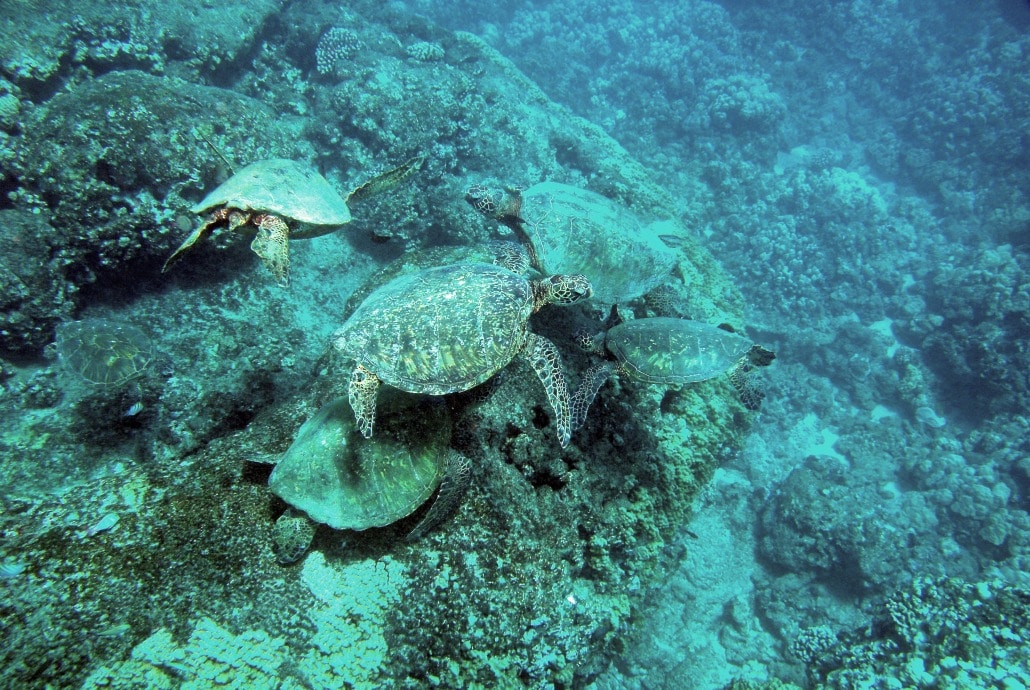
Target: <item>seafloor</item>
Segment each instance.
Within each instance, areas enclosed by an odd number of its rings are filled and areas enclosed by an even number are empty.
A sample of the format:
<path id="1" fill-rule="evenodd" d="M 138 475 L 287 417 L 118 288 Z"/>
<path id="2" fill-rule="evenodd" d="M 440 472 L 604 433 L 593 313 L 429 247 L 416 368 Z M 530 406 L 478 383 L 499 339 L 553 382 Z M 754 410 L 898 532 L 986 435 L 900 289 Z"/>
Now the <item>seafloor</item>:
<path id="1" fill-rule="evenodd" d="M 537 688 L 1030 687 L 1030 278 L 1030 10 L 1024 2 L 769 1 L 406 3 L 262 0 L 194 4 L 0 0 L 0 688 Z M 471 185 L 525 189 L 547 179 L 593 191 L 639 217 L 660 222 L 671 265 L 600 245 L 598 287 L 625 289 L 624 319 L 666 314 L 730 326 L 778 354 L 740 393 L 730 376 L 687 385 L 648 385 L 619 374 L 606 383 L 568 448 L 559 447 L 553 411 L 531 366 L 518 359 L 483 386 L 447 397 L 386 396 L 413 430 L 429 422 L 470 463 L 471 483 L 452 515 L 419 540 L 404 539 L 426 508 L 389 526 L 356 532 L 319 527 L 307 555 L 285 566 L 274 549 L 273 525 L 288 507 L 267 488 L 271 466 L 320 407 L 346 393 L 351 365 L 327 348 L 354 291 L 390 260 L 438 244 L 478 249 L 514 234 L 465 203 Z M 353 220 L 336 233 L 290 243 L 291 286 L 280 287 L 241 234 L 219 231 L 163 274 L 164 261 L 202 219 L 190 209 L 237 168 L 274 156 L 311 163 L 342 193 L 411 158 L 423 158 L 421 170 L 392 189 L 353 204 Z M 529 326 L 556 344 L 574 386 L 598 358 L 576 346 L 580 334 L 600 331 L 612 305 L 597 300 L 538 312 Z M 130 330 L 137 357 L 103 348 L 104 338 Z"/>

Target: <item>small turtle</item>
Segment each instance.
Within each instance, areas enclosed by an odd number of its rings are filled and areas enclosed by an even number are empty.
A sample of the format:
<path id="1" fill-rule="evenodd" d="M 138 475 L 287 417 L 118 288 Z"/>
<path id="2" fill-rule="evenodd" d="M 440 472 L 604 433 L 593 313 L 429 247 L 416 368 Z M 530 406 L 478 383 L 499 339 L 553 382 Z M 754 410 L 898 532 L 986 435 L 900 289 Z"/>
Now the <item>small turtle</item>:
<path id="1" fill-rule="evenodd" d="M 678 260 L 675 252 L 658 238 L 670 233 L 668 226 L 677 224 L 671 220 L 647 222 L 626 207 L 594 192 L 547 180 L 522 191 L 509 189 L 505 195 L 477 184 L 468 190 L 465 199 L 478 211 L 509 227 L 527 247 L 534 267 L 545 275 L 553 273 L 586 275 L 594 288 L 594 298 L 604 304 L 617 304 L 639 297 L 665 280 Z"/>
<path id="2" fill-rule="evenodd" d="M 571 304 L 591 295 L 590 283 L 581 275 L 558 275 L 531 282 L 501 266 L 477 263 L 460 263 L 423 270 L 397 277 L 368 296 L 332 338 L 334 349 L 357 362 L 349 383 L 349 396 L 360 430 L 366 438 L 372 435 L 377 392 L 381 381 L 407 392 L 440 395 L 468 390 L 490 378 L 520 355 L 533 366 L 544 387 L 555 414 L 559 442 L 564 448 L 570 440 L 570 397 L 557 348 L 548 340 L 528 330 L 529 317 L 546 303 Z"/>
<path id="3" fill-rule="evenodd" d="M 162 272 L 166 271 L 197 243 L 217 228 L 224 226 L 233 231 L 257 233 L 250 246 L 272 272 L 279 284 L 285 286 L 289 284 L 289 262 L 288 239 L 307 239 L 331 233 L 351 220 L 350 203 L 371 196 L 395 185 L 420 168 L 423 158 L 413 158 L 402 165 L 372 178 L 354 189 L 344 199 L 322 175 L 307 165 L 287 159 L 267 159 L 250 164 L 233 175 L 192 208 L 193 213 L 211 212 L 207 220 L 182 243 L 165 262 Z"/>
<path id="4" fill-rule="evenodd" d="M 59 359 L 65 367 L 89 383 L 99 386 L 116 386 L 141 377 L 156 355 L 152 342 L 139 328 L 129 324 L 107 319 L 98 318 L 89 320 L 65 322 L 57 326 L 55 342 Z"/>
<path id="5" fill-rule="evenodd" d="M 362 530 L 390 525 L 412 514 L 436 493 L 436 501 L 407 536 L 411 539 L 418 538 L 445 518 L 463 494 L 470 476 L 468 461 L 449 447 L 451 428 L 446 409 L 439 405 L 419 405 L 416 414 L 387 414 L 384 421 L 388 432 L 371 441 L 358 441 L 358 431 L 346 397 L 341 397 L 327 404 L 302 425 L 292 445 L 277 463 L 269 479 L 270 489 L 296 510 L 283 515 L 277 523 L 274 533 L 277 556 L 282 563 L 294 562 L 305 552 L 315 532 L 305 525 L 309 520 L 336 529 Z"/>
<path id="6" fill-rule="evenodd" d="M 725 327 L 692 320 L 667 317 L 650 317 L 618 323 L 599 336 L 582 340 L 585 349 L 603 352 L 609 358 L 590 368 L 572 398 L 573 414 L 573 428 L 579 428 L 585 420 L 589 408 L 599 389 L 613 372 L 623 373 L 633 379 L 652 384 L 685 384 L 708 380 L 721 374 L 755 366 L 767 366 L 775 358 L 775 354 Z"/>

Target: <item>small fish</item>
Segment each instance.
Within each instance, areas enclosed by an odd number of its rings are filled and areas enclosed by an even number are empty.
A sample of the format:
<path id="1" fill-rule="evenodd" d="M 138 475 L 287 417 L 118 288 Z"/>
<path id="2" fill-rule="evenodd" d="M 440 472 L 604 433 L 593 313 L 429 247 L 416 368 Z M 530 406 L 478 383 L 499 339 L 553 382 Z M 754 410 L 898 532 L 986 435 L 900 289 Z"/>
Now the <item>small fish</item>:
<path id="1" fill-rule="evenodd" d="M 659 235 L 659 240 L 663 242 L 667 246 L 674 249 L 683 247 L 686 243 L 686 238 L 678 235 L 667 234 Z"/>
<path id="2" fill-rule="evenodd" d="M 121 637 L 131 631 L 131 626 L 124 623 L 112 625 L 97 632 L 98 637 L 113 638 Z"/>
<path id="3" fill-rule="evenodd" d="M 6 561 L 0 564 L 0 579 L 12 579 L 17 577 L 23 573 L 28 566 L 22 562 Z"/>
<path id="4" fill-rule="evenodd" d="M 85 537 L 92 537 L 98 533 L 111 530 L 116 526 L 119 520 L 119 516 L 115 513 L 109 513 L 104 516 L 95 524 L 87 529 Z"/>
<path id="5" fill-rule="evenodd" d="M 144 408 L 144 404 L 141 402 L 136 402 L 127 409 L 123 415 L 124 418 L 133 417 L 139 414 Z"/>

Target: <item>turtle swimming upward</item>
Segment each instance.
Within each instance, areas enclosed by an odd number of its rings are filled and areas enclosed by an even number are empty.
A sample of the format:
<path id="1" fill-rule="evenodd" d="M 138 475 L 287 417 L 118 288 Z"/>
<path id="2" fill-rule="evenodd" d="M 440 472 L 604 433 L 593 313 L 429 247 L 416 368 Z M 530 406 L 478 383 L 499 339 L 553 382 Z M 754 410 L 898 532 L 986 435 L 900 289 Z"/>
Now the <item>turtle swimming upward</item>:
<path id="1" fill-rule="evenodd" d="M 399 276 L 371 293 L 333 337 L 334 349 L 356 361 L 349 384 L 349 399 L 362 434 L 367 438 L 372 436 L 377 392 L 381 381 L 407 392 L 435 395 L 464 391 L 484 382 L 520 355 L 532 365 L 543 385 L 555 415 L 560 446 L 567 446 L 572 432 L 570 396 L 558 350 L 550 341 L 528 330 L 529 316 L 547 303 L 570 304 L 591 296 L 591 286 L 583 275 L 558 275 L 531 282 L 504 267 L 478 263 L 457 263 Z"/>
<path id="2" fill-rule="evenodd" d="M 311 238 L 331 233 L 351 220 L 349 205 L 356 200 L 370 196 L 395 185 L 417 170 L 422 164 L 422 158 L 414 158 L 400 166 L 372 178 L 342 197 L 323 176 L 305 164 L 286 159 L 267 159 L 250 164 L 233 175 L 192 208 L 195 213 L 212 212 L 207 220 L 182 243 L 165 262 L 162 272 L 166 271 L 197 243 L 217 228 L 224 226 L 233 231 L 257 233 L 250 246 L 272 272 L 279 284 L 285 286 L 289 284 L 289 261 L 288 240 Z"/>

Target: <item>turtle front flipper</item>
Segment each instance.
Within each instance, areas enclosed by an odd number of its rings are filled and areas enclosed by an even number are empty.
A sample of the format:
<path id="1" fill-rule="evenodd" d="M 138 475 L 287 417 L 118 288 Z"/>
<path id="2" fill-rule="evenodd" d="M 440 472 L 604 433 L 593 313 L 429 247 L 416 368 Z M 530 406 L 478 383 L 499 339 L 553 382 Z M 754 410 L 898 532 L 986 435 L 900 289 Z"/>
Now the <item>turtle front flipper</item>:
<path id="1" fill-rule="evenodd" d="M 226 223 L 226 217 L 220 214 L 214 214 L 188 236 L 176 250 L 171 254 L 162 267 L 162 273 L 166 272 L 186 254 L 195 244 L 209 235 L 215 227 Z"/>
<path id="2" fill-rule="evenodd" d="M 250 246 L 272 272 L 278 284 L 284 287 L 289 286 L 289 250 L 288 246 L 289 230 L 287 223 L 277 216 L 269 214 L 265 214 L 257 218 L 258 231 Z"/>
<path id="3" fill-rule="evenodd" d="M 372 196 L 395 186 L 412 174 L 420 169 L 425 159 L 422 155 L 410 159 L 401 165 L 378 175 L 368 180 L 350 192 L 345 199 L 348 206 L 353 202 Z"/>
<path id="4" fill-rule="evenodd" d="M 579 429 L 585 422 L 589 408 L 601 387 L 607 380 L 615 367 L 611 362 L 604 361 L 593 365 L 586 373 L 579 387 L 572 396 L 571 403 L 572 425 L 573 430 Z"/>
<path id="5" fill-rule="evenodd" d="M 556 416 L 557 435 L 562 449 L 567 446 L 571 438 L 572 424 L 570 395 L 557 347 L 547 339 L 530 332 L 528 333 L 523 355 L 530 363 L 543 384 L 549 401 Z"/>
<path id="6" fill-rule="evenodd" d="M 376 399 L 380 380 L 377 375 L 360 364 L 357 364 L 352 373 L 349 384 L 348 397 L 351 406 L 354 412 L 357 426 L 363 437 L 368 438 L 372 436 L 375 414 Z"/>

